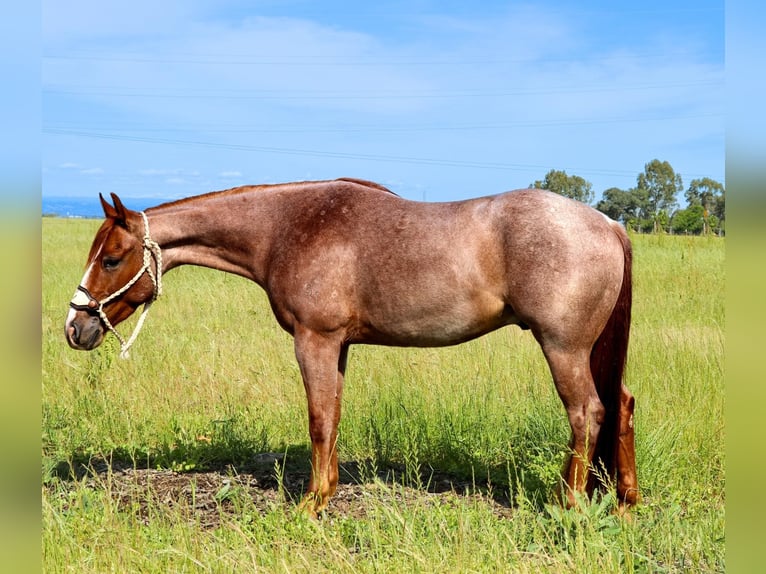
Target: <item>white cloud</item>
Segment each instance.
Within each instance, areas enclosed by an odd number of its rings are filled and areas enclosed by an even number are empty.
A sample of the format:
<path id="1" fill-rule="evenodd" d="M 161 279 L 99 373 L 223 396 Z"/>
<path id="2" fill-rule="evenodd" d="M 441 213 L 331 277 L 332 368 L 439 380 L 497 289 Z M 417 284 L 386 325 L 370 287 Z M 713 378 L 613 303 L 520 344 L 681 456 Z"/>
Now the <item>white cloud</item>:
<path id="1" fill-rule="evenodd" d="M 103 168 L 97 167 L 93 167 L 95 168 L 91 168 L 83 169 L 79 172 L 84 175 L 100 175 L 104 173 L 104 172 Z"/>
<path id="2" fill-rule="evenodd" d="M 224 171 L 219 174 L 220 177 L 226 179 L 230 179 L 241 178 L 243 174 L 239 171 L 233 170 L 231 171 Z"/>

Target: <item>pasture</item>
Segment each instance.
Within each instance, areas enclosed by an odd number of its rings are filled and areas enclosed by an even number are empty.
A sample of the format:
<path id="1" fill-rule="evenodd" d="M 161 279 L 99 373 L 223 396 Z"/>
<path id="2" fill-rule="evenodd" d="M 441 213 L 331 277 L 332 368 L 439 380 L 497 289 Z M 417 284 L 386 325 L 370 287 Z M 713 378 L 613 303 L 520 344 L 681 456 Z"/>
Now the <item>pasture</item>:
<path id="1" fill-rule="evenodd" d="M 635 395 L 637 464 L 643 500 L 628 522 L 613 515 L 614 499 L 602 496 L 579 510 L 564 510 L 552 502 L 570 431 L 539 347 L 529 333 L 510 326 L 462 346 L 440 349 L 401 349 L 355 346 L 350 351 L 339 440 L 342 484 L 321 521 L 315 523 L 293 510 L 310 478 L 306 402 L 291 340 L 273 320 L 266 297 L 258 286 L 236 276 L 188 266 L 165 275 L 163 297 L 155 304 L 128 360 L 118 359 L 119 344 L 112 338 L 92 353 L 72 351 L 63 338 L 63 322 L 99 220 L 42 219 L 42 527 L 43 569 L 47 572 L 221 572 L 244 571 L 281 572 L 497 572 L 716 572 L 724 570 L 724 241 L 715 237 L 634 236 L 634 307 L 626 382 Z M 122 330 L 129 333 L 135 317 Z"/>

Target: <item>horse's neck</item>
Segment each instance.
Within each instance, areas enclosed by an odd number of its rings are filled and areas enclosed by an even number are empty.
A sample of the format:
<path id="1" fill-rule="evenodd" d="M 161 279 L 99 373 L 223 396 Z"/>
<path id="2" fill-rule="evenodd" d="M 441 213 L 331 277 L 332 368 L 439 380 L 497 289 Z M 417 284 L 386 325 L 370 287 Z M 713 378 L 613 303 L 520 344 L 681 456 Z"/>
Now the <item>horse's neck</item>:
<path id="1" fill-rule="evenodd" d="M 197 265 L 237 274 L 261 283 L 264 272 L 265 258 L 268 252 L 275 218 L 269 211 L 271 201 L 243 201 L 239 197 L 202 197 L 188 201 L 163 205 L 147 210 L 152 238 L 162 247 L 163 267 L 166 271 L 181 265 Z"/>

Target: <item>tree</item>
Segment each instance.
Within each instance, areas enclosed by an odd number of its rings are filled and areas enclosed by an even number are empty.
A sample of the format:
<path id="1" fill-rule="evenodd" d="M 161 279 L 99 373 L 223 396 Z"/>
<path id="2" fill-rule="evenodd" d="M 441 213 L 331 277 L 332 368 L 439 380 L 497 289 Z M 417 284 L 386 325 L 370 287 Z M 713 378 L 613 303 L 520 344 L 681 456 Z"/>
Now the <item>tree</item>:
<path id="1" fill-rule="evenodd" d="M 694 205 L 690 205 L 687 209 L 678 210 L 673 216 L 671 225 L 675 233 L 698 234 L 703 232 L 705 224 L 703 216 L 703 207 L 698 204 Z"/>
<path id="2" fill-rule="evenodd" d="M 591 183 L 581 177 L 574 175 L 570 176 L 564 171 L 552 169 L 546 175 L 543 181 L 536 181 L 529 187 L 545 189 L 590 205 L 594 198 Z"/>
<path id="3" fill-rule="evenodd" d="M 655 159 L 645 165 L 645 170 L 637 176 L 637 190 L 646 194 L 645 218 L 651 221 L 655 232 L 660 230 L 660 221 L 667 218 L 677 205 L 677 195 L 683 188 L 681 176 L 675 173 L 672 167 L 668 162 Z"/>
<path id="4" fill-rule="evenodd" d="M 725 189 L 722 189 L 721 195 L 716 198 L 713 212 L 716 219 L 716 223 L 711 226 L 715 226 L 719 234 L 723 231 L 725 231 Z"/>
<path id="5" fill-rule="evenodd" d="M 702 232 L 708 234 L 711 230 L 711 215 L 715 217 L 719 222 L 724 219 L 725 211 L 724 188 L 721 183 L 706 177 L 699 179 L 694 179 L 690 184 L 685 196 L 690 207 L 695 206 L 700 206 L 702 210 L 703 225 Z"/>
<path id="6" fill-rule="evenodd" d="M 642 210 L 644 209 L 642 197 L 633 190 L 623 190 L 615 187 L 611 187 L 603 192 L 602 199 L 596 206 L 597 209 L 616 221 L 620 221 L 627 226 L 634 226 L 638 223 Z"/>

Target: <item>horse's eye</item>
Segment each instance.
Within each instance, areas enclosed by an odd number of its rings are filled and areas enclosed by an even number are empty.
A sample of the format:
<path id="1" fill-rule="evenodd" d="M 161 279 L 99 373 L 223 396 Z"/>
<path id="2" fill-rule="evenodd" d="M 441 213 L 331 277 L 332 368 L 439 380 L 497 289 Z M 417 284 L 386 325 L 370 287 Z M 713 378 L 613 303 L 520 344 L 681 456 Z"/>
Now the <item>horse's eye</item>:
<path id="1" fill-rule="evenodd" d="M 120 259 L 113 257 L 105 257 L 102 262 L 104 269 L 109 270 L 113 270 L 120 264 Z"/>

